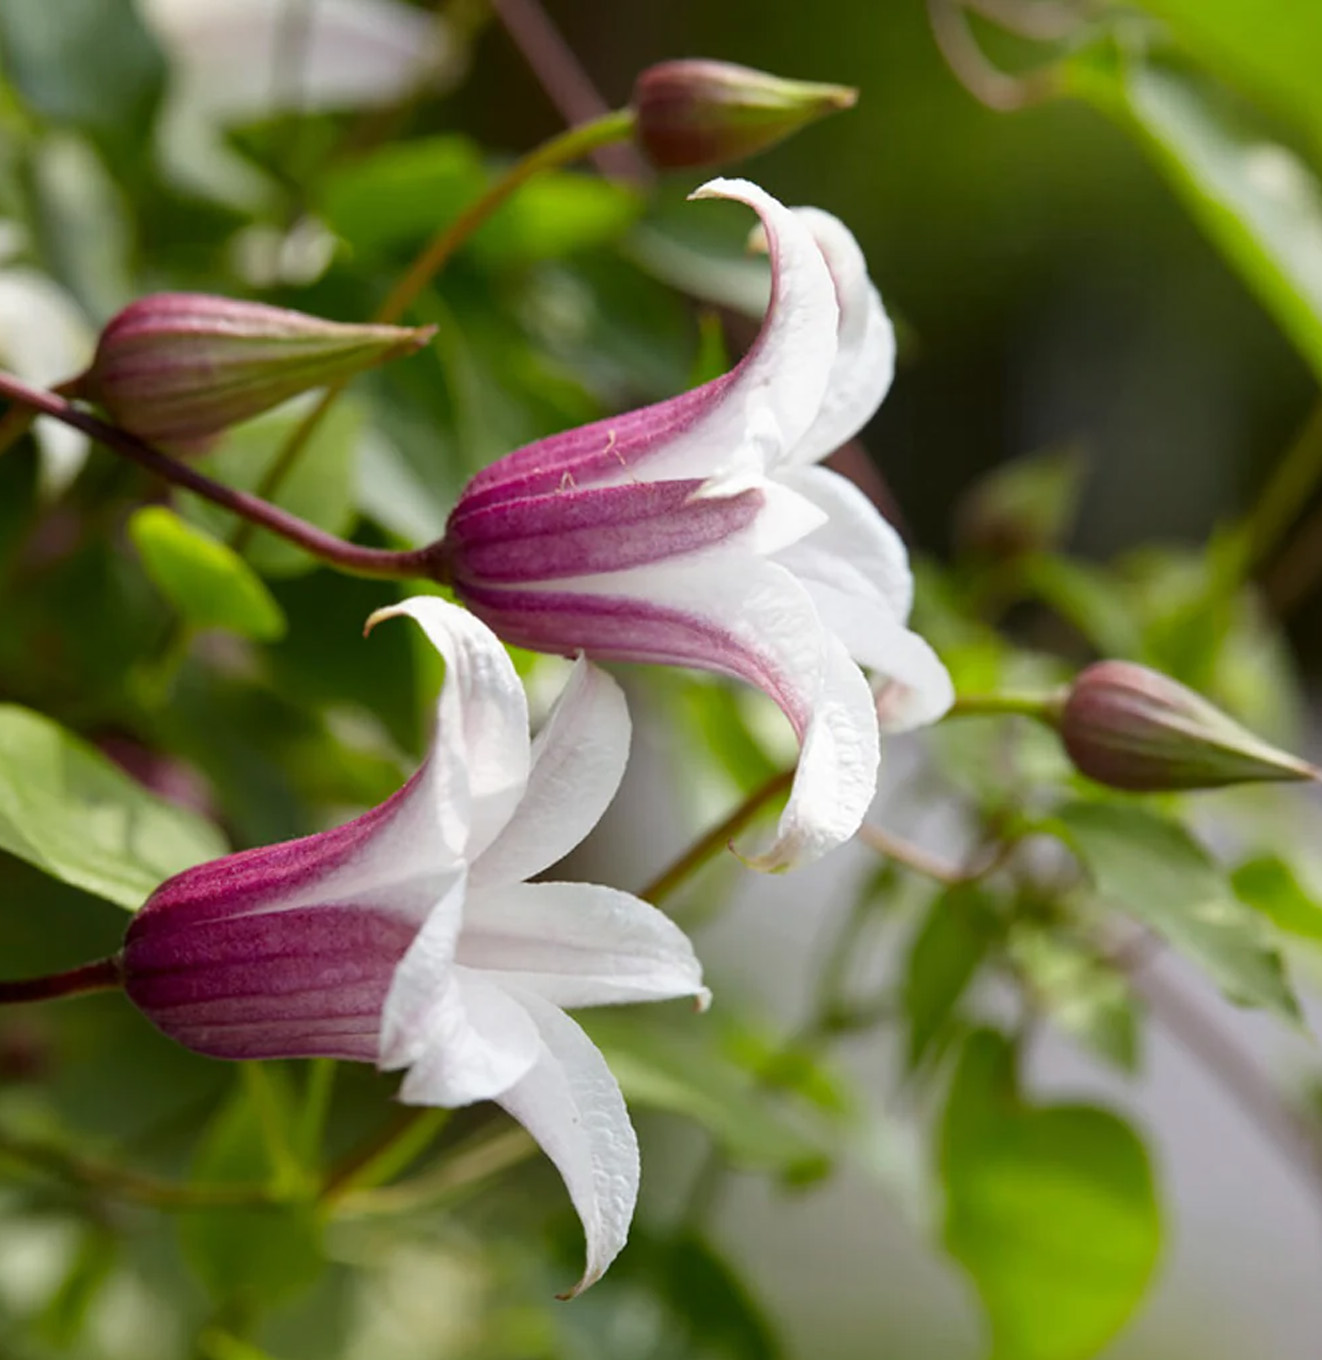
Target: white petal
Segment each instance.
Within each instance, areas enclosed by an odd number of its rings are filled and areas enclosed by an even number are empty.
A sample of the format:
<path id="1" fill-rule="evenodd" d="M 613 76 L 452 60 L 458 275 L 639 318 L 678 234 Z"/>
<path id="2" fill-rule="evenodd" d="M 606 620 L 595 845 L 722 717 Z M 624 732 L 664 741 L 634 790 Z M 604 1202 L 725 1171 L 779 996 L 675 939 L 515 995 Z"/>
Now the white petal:
<path id="1" fill-rule="evenodd" d="M 697 190 L 691 198 L 730 198 L 744 203 L 758 211 L 769 242 L 774 278 L 771 303 L 756 342 L 727 380 L 718 400 L 706 404 L 693 422 L 636 461 L 637 472 L 651 480 L 759 472 L 784 457 L 806 434 L 822 404 L 836 351 L 838 308 L 829 270 L 808 226 L 764 190 L 745 180 L 715 179 Z M 633 474 L 623 466 L 615 480 L 623 480 Z"/>
<path id="2" fill-rule="evenodd" d="M 487 848 L 510 819 L 527 785 L 530 757 L 527 700 L 509 656 L 495 634 L 469 612 L 434 596 L 412 598 L 376 612 L 369 621 L 369 628 L 385 618 L 406 614 L 418 623 L 446 661 L 446 673 L 439 703 L 438 726 L 428 767 L 441 805 L 467 806 L 469 822 L 462 853 L 470 863 Z"/>
<path id="3" fill-rule="evenodd" d="M 453 874 L 422 923 L 405 954 L 397 966 L 382 1010 L 378 1064 L 386 1071 L 410 1064 L 425 1049 L 433 1033 L 447 1022 L 437 1017 L 454 1003 L 452 973 L 456 943 L 462 925 L 467 888 L 466 875 L 462 869 Z"/>
<path id="4" fill-rule="evenodd" d="M 255 118 L 283 110 L 306 112 L 388 103 L 404 94 L 444 64 L 448 54 L 442 26 L 421 12 L 390 0 L 312 0 L 291 5 L 287 0 L 141 0 L 144 16 L 168 52 L 188 103 L 228 119 Z"/>
<path id="5" fill-rule="evenodd" d="M 812 466 L 786 470 L 777 478 L 819 509 L 826 519 L 825 526 L 777 553 L 777 559 L 804 582 L 816 582 L 845 597 L 880 599 L 900 622 L 907 620 L 913 600 L 913 580 L 906 548 L 898 533 L 856 485 L 830 469 Z"/>
<path id="6" fill-rule="evenodd" d="M 532 991 L 561 1007 L 574 1007 L 697 996 L 703 1005 L 709 999 L 701 981 L 701 967 L 685 934 L 660 911 L 630 894 L 599 885 L 568 883 L 535 883 L 510 886 L 470 897 L 455 956 L 460 964 L 496 975 L 501 983 Z"/>
<path id="7" fill-rule="evenodd" d="M 812 718 L 804 738 L 791 793 L 779 822 L 776 840 L 769 849 L 747 862 L 764 871 L 779 871 L 812 861 L 855 835 L 875 795 L 880 752 L 877 715 L 869 685 L 838 639 L 827 637 L 825 672 L 813 703 Z"/>
<path id="8" fill-rule="evenodd" d="M 872 657 L 860 656 L 855 658 L 873 670 L 880 683 L 874 678 L 878 716 L 882 731 L 893 733 L 909 730 L 934 723 L 949 710 L 955 699 L 954 686 L 948 671 L 930 645 L 916 633 L 897 625 L 889 637 L 878 632 L 876 651 Z"/>
<path id="9" fill-rule="evenodd" d="M 798 208 L 795 214 L 807 225 L 824 256 L 833 279 L 840 312 L 837 353 L 819 412 L 811 427 L 788 454 L 788 461 L 797 465 L 813 463 L 834 451 L 859 431 L 877 410 L 889 389 L 895 369 L 895 334 L 879 295 L 868 276 L 865 259 L 852 233 L 835 217 L 816 208 Z"/>
<path id="10" fill-rule="evenodd" d="M 398 1093 L 404 1103 L 455 1108 L 486 1099 L 500 1098 L 528 1074 L 540 1056 L 538 1030 L 523 1003 L 481 973 L 455 967 L 447 973 L 444 1002 L 433 1009 L 422 1049 L 413 1060 Z"/>
<path id="11" fill-rule="evenodd" d="M 584 1275 L 570 1293 L 575 1294 L 597 1281 L 625 1244 L 637 1197 L 640 1171 L 637 1142 L 620 1089 L 599 1051 L 579 1026 L 554 1005 L 533 994 L 517 994 L 540 1031 L 543 1048 L 532 1070 L 497 1101 L 532 1135 L 559 1170 L 584 1227 L 587 1249 Z"/>
<path id="12" fill-rule="evenodd" d="M 589 594 L 610 603 L 612 615 L 598 624 L 599 634 L 583 644 L 591 651 L 632 659 L 695 666 L 743 679 L 765 690 L 787 714 L 803 746 L 798 774 L 775 847 L 756 861 L 758 867 L 779 869 L 815 858 L 854 834 L 875 792 L 879 756 L 877 715 L 867 682 L 838 639 L 824 626 L 806 587 L 779 563 L 720 547 L 682 560 L 555 583 L 566 599 Z"/>
<path id="13" fill-rule="evenodd" d="M 605 672 L 580 657 L 565 688 L 532 745 L 531 769 L 524 795 L 508 824 L 484 854 L 472 865 L 470 881 L 474 892 L 491 886 L 518 883 L 556 863 L 578 845 L 599 820 L 620 785 L 628 757 L 631 728 L 625 697 L 616 682 Z"/>

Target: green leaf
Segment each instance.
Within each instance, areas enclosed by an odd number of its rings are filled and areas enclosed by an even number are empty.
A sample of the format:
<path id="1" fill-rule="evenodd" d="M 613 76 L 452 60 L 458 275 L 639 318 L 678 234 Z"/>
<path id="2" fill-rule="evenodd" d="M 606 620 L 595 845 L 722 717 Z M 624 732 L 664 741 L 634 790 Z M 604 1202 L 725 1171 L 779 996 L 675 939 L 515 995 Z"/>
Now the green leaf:
<path id="1" fill-rule="evenodd" d="M 697 1122 L 713 1136 L 730 1160 L 740 1167 L 770 1169 L 797 1180 L 819 1169 L 828 1153 L 826 1141 L 804 1132 L 801 1122 L 792 1118 L 774 1092 L 763 1088 L 754 1075 L 725 1056 L 714 1046 L 715 1030 L 704 1020 L 695 1021 L 688 1032 L 637 1016 L 597 1011 L 577 1018 L 603 1052 L 631 1104 L 678 1114 Z"/>
<path id="2" fill-rule="evenodd" d="M 355 517 L 355 465 L 363 427 L 363 410 L 352 400 L 341 399 L 331 410 L 274 499 L 282 507 L 328 532 L 344 534 L 352 527 Z M 242 490 L 254 491 L 307 411 L 305 404 L 297 402 L 231 429 L 198 465 L 211 476 Z M 312 570 L 318 563 L 301 549 L 264 531 L 257 531 L 245 553 L 248 561 L 267 577 L 296 575 Z M 190 503 L 189 517 L 219 535 L 229 534 L 235 517 L 208 504 Z"/>
<path id="3" fill-rule="evenodd" d="M 1216 73 L 1290 116 L 1313 137 L 1315 145 L 1322 145 L 1322 85 L 1317 78 L 1322 66 L 1322 33 L 1316 0 L 1273 0 L 1267 12 L 1256 0 L 1139 0 L 1141 7 L 1166 21 L 1181 45 Z"/>
<path id="4" fill-rule="evenodd" d="M 574 252 L 598 248 L 618 238 L 637 218 L 642 204 L 637 194 L 628 188 L 592 175 L 560 173 L 539 176 L 521 187 L 472 238 L 473 250 L 490 263 L 505 265 L 560 258 Z"/>
<path id="5" fill-rule="evenodd" d="M 1162 1233 L 1151 1168 L 1143 1145 L 1130 1126 L 1108 1110 L 1079 1104 L 1032 1106 L 1018 1094 L 1013 1048 L 1001 1035 L 985 1031 L 972 1035 L 964 1047 L 944 1115 L 939 1159 L 946 1195 L 944 1238 L 946 1247 L 971 1275 L 989 1317 L 993 1360 L 1087 1360 L 1121 1329 L 1143 1297 L 1158 1259 Z"/>
<path id="6" fill-rule="evenodd" d="M 68 884 L 133 910 L 165 879 L 192 865 L 224 854 L 227 848 L 216 828 L 198 816 L 155 797 L 90 746 L 44 716 L 16 705 L 0 705 L 0 847 Z"/>
<path id="7" fill-rule="evenodd" d="M 910 948 L 901 993 L 902 1008 L 908 1027 L 907 1064 L 912 1072 L 928 1057 L 939 1053 L 952 1034 L 955 1009 L 1001 932 L 992 896 L 976 885 L 961 885 L 944 890 L 934 898 Z"/>
<path id="8" fill-rule="evenodd" d="M 1281 858 L 1269 855 L 1252 859 L 1240 865 L 1231 875 L 1231 883 L 1240 900 L 1269 920 L 1276 927 L 1287 934 L 1314 941 L 1322 941 L 1322 903 L 1302 885 L 1291 866 Z"/>
<path id="9" fill-rule="evenodd" d="M 1076 802 L 1063 807 L 1043 828 L 1061 837 L 1080 856 L 1101 896 L 1147 925 L 1202 969 L 1230 999 L 1240 1004 L 1264 1007 L 1293 1021 L 1300 1010 L 1286 977 L 1282 960 L 1261 920 L 1235 896 L 1218 867 L 1182 826 L 1147 809 L 1113 804 Z"/>
<path id="10" fill-rule="evenodd" d="M 1041 553 L 1026 556 L 1015 564 L 1016 579 L 1022 591 L 1051 607 L 1103 655 L 1124 658 L 1138 657 L 1142 650 L 1141 636 L 1118 582 L 1102 567 L 1051 554 Z"/>
<path id="11" fill-rule="evenodd" d="M 152 506 L 139 509 L 130 520 L 129 531 L 151 579 L 191 626 L 201 629 L 222 628 L 256 640 L 274 640 L 283 636 L 287 627 L 283 611 L 256 573 L 237 553 L 202 530 L 188 524 L 166 507 Z"/>
<path id="12" fill-rule="evenodd" d="M 1010 956 L 1036 1003 L 1046 1010 L 1055 1024 L 1103 1058 L 1130 1073 L 1136 1069 L 1138 1056 L 1138 1022 L 1128 983 L 1121 973 L 1058 932 L 1017 924 L 1009 941 Z"/>
<path id="13" fill-rule="evenodd" d="M 290 1199 L 288 1203 L 256 1207 L 217 1207 L 180 1214 L 179 1231 L 183 1253 L 201 1281 L 220 1303 L 245 1309 L 268 1308 L 301 1292 L 317 1280 L 324 1266 L 315 1206 L 310 1200 Z M 284 1130 L 292 1128 L 294 1116 L 291 1094 L 276 1069 L 266 1069 L 271 1078 L 262 1088 L 280 1104 L 276 1112 L 260 1110 L 245 1086 L 219 1112 L 205 1136 L 192 1171 L 197 1184 L 255 1186 L 275 1184 L 282 1170 L 272 1165 L 264 1119 L 276 1119 Z"/>
<path id="14" fill-rule="evenodd" d="M 45 0 L 5 0 L 0 6 L 0 60 L 17 90 L 35 112 L 53 122 L 83 128 L 115 152 L 140 154 L 165 82 L 165 61 L 133 5 L 120 0 L 61 0 L 57 6 Z"/>
<path id="15" fill-rule="evenodd" d="M 1014 459 L 981 478 L 963 498 L 956 512 L 956 529 L 961 543 L 975 551 L 999 557 L 1011 556 L 1028 551 L 1047 551 L 1059 548 L 1072 529 L 1083 487 L 1085 464 L 1077 449 L 1062 449 Z"/>
<path id="16" fill-rule="evenodd" d="M 1318 375 L 1322 375 L 1322 184 L 1301 158 L 1233 111 L 1207 82 L 1174 66 L 1113 54 L 1109 60 L 1092 53 L 1073 67 L 1074 88 L 1138 135 L 1189 211 L 1290 338 Z M 1256 22 L 1254 40 L 1273 25 Z M 1315 88 L 1322 91 L 1315 69 L 1309 73 Z"/>
<path id="17" fill-rule="evenodd" d="M 463 136 L 440 136 L 391 145 L 327 175 L 322 190 L 321 214 L 333 231 L 359 250 L 376 251 L 412 244 L 434 233 L 483 192 L 487 178 L 477 146 Z"/>

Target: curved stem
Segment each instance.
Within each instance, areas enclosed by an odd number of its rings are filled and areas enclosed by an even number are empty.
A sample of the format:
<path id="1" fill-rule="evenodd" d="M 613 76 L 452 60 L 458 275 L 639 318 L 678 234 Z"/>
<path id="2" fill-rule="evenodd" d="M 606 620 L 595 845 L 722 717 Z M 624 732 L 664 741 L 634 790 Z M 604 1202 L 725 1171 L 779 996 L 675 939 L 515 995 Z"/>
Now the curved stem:
<path id="1" fill-rule="evenodd" d="M 0 1004 L 27 1003 L 120 988 L 124 984 L 119 958 L 113 956 L 63 972 L 25 979 L 0 981 Z"/>
<path id="2" fill-rule="evenodd" d="M 54 418 L 86 434 L 168 482 L 189 491 L 302 548 L 316 558 L 352 574 L 389 578 L 432 575 L 428 549 L 400 552 L 362 547 L 326 532 L 255 495 L 225 485 L 159 451 L 133 435 L 86 412 L 61 396 L 27 385 L 10 374 L 0 372 L 0 396 Z"/>
<path id="3" fill-rule="evenodd" d="M 591 122 L 565 130 L 514 164 L 450 224 L 440 230 L 426 245 L 371 318 L 376 324 L 391 324 L 399 320 L 459 247 L 525 182 L 541 172 L 571 162 L 632 134 L 634 112 L 627 108 L 605 114 Z M 328 387 L 321 398 L 291 434 L 258 486 L 258 496 L 270 497 L 279 489 L 348 382 L 344 380 Z M 252 530 L 243 525 L 232 541 L 235 548 L 243 548 Z"/>
<path id="4" fill-rule="evenodd" d="M 978 716 L 1025 716 L 1052 725 L 1062 701 L 1061 692 L 1011 692 L 958 695 L 946 718 Z"/>
<path id="5" fill-rule="evenodd" d="M 756 789 L 722 821 L 702 836 L 640 892 L 639 896 L 655 905 L 659 905 L 676 891 L 685 881 L 711 858 L 729 845 L 730 841 L 773 799 L 790 788 L 796 771 L 794 766 L 778 772 Z"/>

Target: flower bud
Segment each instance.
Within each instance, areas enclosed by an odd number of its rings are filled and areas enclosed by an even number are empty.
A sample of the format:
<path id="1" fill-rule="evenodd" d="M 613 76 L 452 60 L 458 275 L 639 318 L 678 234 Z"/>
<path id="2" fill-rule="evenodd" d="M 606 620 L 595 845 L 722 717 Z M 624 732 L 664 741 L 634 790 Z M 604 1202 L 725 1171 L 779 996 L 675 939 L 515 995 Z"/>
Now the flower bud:
<path id="1" fill-rule="evenodd" d="M 1318 769 L 1262 741 L 1190 689 L 1151 669 L 1128 662 L 1104 661 L 1081 671 L 1066 695 L 1058 717 L 1059 732 L 1073 764 L 1084 775 L 1110 787 L 1137 792 L 1171 791 L 1217 787 L 1246 782 L 1318 779 Z"/>
<path id="2" fill-rule="evenodd" d="M 435 327 L 413 329 L 337 323 L 285 309 L 202 294 L 162 293 L 140 298 L 117 314 L 102 332 L 91 367 L 71 386 L 76 395 L 101 405 L 119 426 L 150 442 L 179 445 L 203 440 L 265 411 L 302 392 L 340 381 L 389 359 L 415 352 L 433 336 Z"/>
<path id="3" fill-rule="evenodd" d="M 766 149 L 803 126 L 834 111 L 853 107 L 858 92 L 848 87 L 786 80 L 752 69 L 718 61 L 689 59 L 661 63 L 645 69 L 636 80 L 631 103 L 636 115 L 636 139 L 651 162 L 659 168 L 672 169 L 722 165 Z"/>

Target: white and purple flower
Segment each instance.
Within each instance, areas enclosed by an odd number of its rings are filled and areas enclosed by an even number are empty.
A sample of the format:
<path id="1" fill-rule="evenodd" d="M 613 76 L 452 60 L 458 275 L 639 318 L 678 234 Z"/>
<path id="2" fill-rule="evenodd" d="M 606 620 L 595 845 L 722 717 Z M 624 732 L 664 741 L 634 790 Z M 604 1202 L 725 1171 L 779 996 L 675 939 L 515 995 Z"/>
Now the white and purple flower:
<path id="1" fill-rule="evenodd" d="M 617 1084 L 599 1052 L 563 1008 L 705 995 L 698 962 L 686 937 L 666 916 L 636 897 L 599 885 L 525 881 L 562 859 L 596 824 L 619 784 L 627 757 L 631 726 L 623 696 L 611 677 L 581 659 L 537 739 L 530 743 L 525 695 L 504 648 L 479 619 L 437 598 L 416 598 L 373 616 L 407 614 L 419 623 L 446 660 L 438 726 L 430 757 L 392 799 L 343 827 L 287 843 L 246 851 L 186 871 L 162 885 L 132 921 L 120 961 L 128 997 L 164 1032 L 197 1052 L 230 1059 L 325 1056 L 408 1069 L 399 1095 L 406 1103 L 452 1107 L 493 1099 L 526 1127 L 559 1169 L 585 1227 L 588 1264 L 575 1293 L 598 1278 L 625 1243 L 639 1178 L 637 1143 Z"/>
<path id="2" fill-rule="evenodd" d="M 671 400 L 547 438 L 513 452 L 472 478 L 452 513 L 438 553 L 440 568 L 460 599 L 507 641 L 537 650 L 696 667 L 741 678 L 763 689 L 787 715 L 802 746 L 798 773 L 773 846 L 755 863 L 773 870 L 815 858 L 854 834 L 876 790 L 880 727 L 894 732 L 936 720 L 953 699 L 949 677 L 929 646 L 907 627 L 913 583 L 901 539 L 852 482 L 816 464 L 858 431 L 881 403 L 894 371 L 894 335 L 854 237 L 837 219 L 816 209 L 788 209 L 747 180 L 713 180 L 694 195 L 743 201 L 759 214 L 772 268 L 772 299 L 758 339 L 732 372 Z M 859 666 L 872 670 L 878 686 L 875 697 Z"/>

